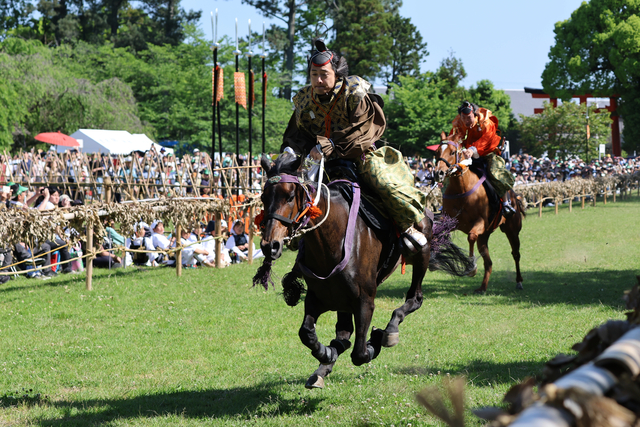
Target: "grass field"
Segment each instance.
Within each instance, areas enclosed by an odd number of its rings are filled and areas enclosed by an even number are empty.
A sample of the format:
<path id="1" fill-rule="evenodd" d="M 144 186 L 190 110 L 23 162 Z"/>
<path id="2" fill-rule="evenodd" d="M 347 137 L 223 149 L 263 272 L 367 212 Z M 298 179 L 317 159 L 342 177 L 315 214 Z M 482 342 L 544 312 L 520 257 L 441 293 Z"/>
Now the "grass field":
<path id="1" fill-rule="evenodd" d="M 426 274 L 424 306 L 401 325 L 400 345 L 383 351 L 371 364 L 354 368 L 347 353 L 341 357 L 323 390 L 306 390 L 303 384 L 318 365 L 296 334 L 302 320 L 302 306 L 286 307 L 278 291 L 251 288 L 250 281 L 258 265 L 238 265 L 222 270 L 185 270 L 179 279 L 172 268 L 95 271 L 93 292 L 85 291 L 83 275 L 63 276 L 47 281 L 16 279 L 0 288 L 0 370 L 0 425 L 81 426 L 93 425 L 180 426 L 240 425 L 295 426 L 441 425 L 417 404 L 414 395 L 426 386 L 442 384 L 442 377 L 465 375 L 467 408 L 498 405 L 509 386 L 540 372 L 544 362 L 578 342 L 592 328 L 610 319 L 624 319 L 623 292 L 633 286 L 640 271 L 640 198 L 572 211 L 563 206 L 558 217 L 547 207 L 541 219 L 531 210 L 521 234 L 524 291 L 515 291 L 515 272 L 506 237 L 497 232 L 489 242 L 495 268 L 486 296 L 472 295 L 482 277 L 456 279 L 437 273 Z M 395 273 L 379 290 L 373 325 L 384 328 L 394 308 L 401 304 L 411 276 Z M 326 313 L 317 324 L 320 339 L 327 344 L 333 336 L 335 315 Z M 292 265 L 295 254 L 287 251 L 274 270 L 281 277 Z M 481 425 L 480 421 L 468 412 L 467 425 Z M 464 235 L 455 235 L 458 242 L 466 247 Z"/>

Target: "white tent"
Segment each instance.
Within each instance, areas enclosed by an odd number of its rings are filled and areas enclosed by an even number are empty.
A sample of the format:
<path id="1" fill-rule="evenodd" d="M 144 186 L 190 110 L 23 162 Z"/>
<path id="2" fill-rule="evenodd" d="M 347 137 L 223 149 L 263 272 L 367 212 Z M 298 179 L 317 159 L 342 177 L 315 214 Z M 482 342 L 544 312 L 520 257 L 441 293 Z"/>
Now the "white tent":
<path id="1" fill-rule="evenodd" d="M 147 151 L 154 145 L 158 151 L 162 148 L 159 144 L 155 143 L 144 134 L 137 134 L 133 135 L 126 131 L 91 129 L 80 129 L 70 136 L 81 142 L 80 150 L 84 153 L 129 154 L 133 151 Z M 59 153 L 71 149 L 71 147 L 56 146 Z M 173 149 L 165 148 L 167 153 L 173 153 Z"/>

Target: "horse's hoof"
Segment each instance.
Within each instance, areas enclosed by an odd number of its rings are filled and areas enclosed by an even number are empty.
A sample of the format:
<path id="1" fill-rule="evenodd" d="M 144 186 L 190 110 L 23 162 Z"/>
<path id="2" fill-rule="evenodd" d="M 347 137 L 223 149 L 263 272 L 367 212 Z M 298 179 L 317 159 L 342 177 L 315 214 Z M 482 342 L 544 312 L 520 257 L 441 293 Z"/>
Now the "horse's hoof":
<path id="1" fill-rule="evenodd" d="M 383 333 L 382 342 L 382 346 L 385 347 L 392 347 L 398 344 L 399 342 L 399 332 L 393 333 L 387 333 L 385 330 Z"/>
<path id="2" fill-rule="evenodd" d="M 486 293 L 486 289 L 479 288 L 474 290 L 474 294 L 480 295 L 484 295 Z"/>
<path id="3" fill-rule="evenodd" d="M 518 282 L 516 286 L 516 290 L 523 290 L 523 287 L 522 282 Z"/>
<path id="4" fill-rule="evenodd" d="M 320 376 L 316 374 L 313 374 L 307 381 L 305 385 L 305 388 L 310 389 L 314 389 L 316 388 L 323 389 L 325 385 L 323 377 Z"/>
<path id="5" fill-rule="evenodd" d="M 478 269 L 476 265 L 476 268 L 471 271 L 466 275 L 469 277 L 475 277 L 475 274 L 476 276 Z"/>

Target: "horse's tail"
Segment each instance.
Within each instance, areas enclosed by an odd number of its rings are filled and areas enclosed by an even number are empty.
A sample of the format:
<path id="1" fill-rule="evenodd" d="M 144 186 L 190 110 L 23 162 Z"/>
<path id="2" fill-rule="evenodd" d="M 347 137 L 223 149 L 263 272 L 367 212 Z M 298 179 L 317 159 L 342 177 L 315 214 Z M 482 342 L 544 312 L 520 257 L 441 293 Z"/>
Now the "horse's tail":
<path id="1" fill-rule="evenodd" d="M 449 274 L 460 277 L 468 275 L 477 268 L 476 259 L 467 255 L 463 250 L 451 241 L 451 232 L 457 227 L 457 219 L 443 215 L 441 219 L 433 224 L 433 238 L 431 242 L 431 255 L 429 265 L 429 271 L 443 271 Z"/>

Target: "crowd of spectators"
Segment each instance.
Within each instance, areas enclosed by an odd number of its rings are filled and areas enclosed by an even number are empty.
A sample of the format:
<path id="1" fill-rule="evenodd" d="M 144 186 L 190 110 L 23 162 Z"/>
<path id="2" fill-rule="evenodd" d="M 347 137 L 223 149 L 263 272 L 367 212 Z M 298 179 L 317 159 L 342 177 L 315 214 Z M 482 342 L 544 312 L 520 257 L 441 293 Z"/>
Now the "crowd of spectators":
<path id="1" fill-rule="evenodd" d="M 187 268 L 193 268 L 197 266 L 212 267 L 216 266 L 215 252 L 215 221 L 197 221 L 189 228 L 181 231 L 181 235 L 177 237 L 175 230 L 171 233 L 166 233 L 163 221 L 158 220 L 149 225 L 143 222 L 136 223 L 133 236 L 124 237 L 116 229 L 113 220 L 106 218 L 104 224 L 106 235 L 97 247 L 97 254 L 92 263 L 95 268 L 118 268 L 124 265 L 152 266 L 174 266 L 176 261 L 175 253 L 170 250 L 176 247 L 178 237 L 182 246 L 182 265 Z M 69 274 L 84 269 L 83 261 L 75 259 L 87 250 L 82 244 L 71 245 L 67 243 L 75 229 L 65 229 L 63 235 L 56 235 L 51 241 L 39 242 L 20 242 L 8 247 L 0 248 L 0 271 L 5 272 L 11 265 L 16 270 L 25 270 L 28 278 L 46 279 L 62 274 Z M 83 204 L 83 200 L 73 200 L 59 188 L 54 186 L 35 187 L 33 191 L 17 183 L 9 182 L 0 187 L 0 201 L 3 209 L 30 209 L 44 211 L 66 208 Z M 245 232 L 245 221 L 237 220 L 230 231 L 225 220 L 221 220 L 222 239 L 221 266 L 225 267 L 233 263 L 239 263 L 247 260 L 249 251 L 249 237 Z M 261 251 L 253 244 L 253 258 L 259 258 L 263 256 Z M 10 275 L 0 276 L 0 283 L 7 283 Z M 131 251 L 121 251 L 123 247 Z"/>
<path id="2" fill-rule="evenodd" d="M 133 152 L 126 156 L 101 154 L 85 154 L 72 149 L 60 154 L 53 150 L 34 150 L 10 156 L 0 155 L 0 202 L 10 208 L 46 210 L 63 209 L 82 204 L 96 198 L 104 199 L 106 183 L 114 184 L 113 201 L 121 201 L 124 197 L 137 199 L 162 196 L 233 197 L 245 191 L 260 192 L 263 178 L 258 156 L 254 156 L 248 169 L 249 156 L 226 153 L 213 159 L 207 154 L 197 149 L 179 158 L 163 149 L 159 151 L 153 149 L 146 152 Z M 215 223 L 204 218 L 176 236 L 175 230 L 167 231 L 162 221 L 155 221 L 150 225 L 143 222 L 138 223 L 132 236 L 121 236 L 110 219 L 105 224 L 107 234 L 93 263 L 96 268 L 115 268 L 125 265 L 152 266 L 175 265 L 175 257 L 157 251 L 170 251 L 179 241 L 182 247 L 182 264 L 189 268 L 197 266 L 210 267 L 215 266 Z M 525 154 L 516 154 L 506 159 L 506 166 L 513 174 L 518 185 L 620 174 L 631 174 L 640 171 L 640 158 L 626 158 L 606 156 L 602 159 L 586 162 L 576 157 L 567 160 L 545 157 L 538 158 Z M 61 261 L 60 266 L 29 272 L 28 277 L 48 278 L 60 274 L 68 274 L 83 268 L 82 262 L 70 261 L 85 251 L 81 246 L 70 247 L 66 242 L 73 230 L 65 230 L 66 235 L 57 235 L 51 241 L 37 242 L 31 248 L 28 242 L 20 242 L 10 247 L 0 248 L 0 269 L 17 263 L 17 269 L 29 270 Z M 229 228 L 223 219 L 221 225 L 224 240 L 221 265 L 226 266 L 247 259 L 250 245 L 244 222 L 238 221 Z M 434 185 L 434 159 L 410 158 L 406 159 L 413 171 L 417 187 Z M 253 258 L 264 256 L 253 246 Z M 9 276 L 0 276 L 0 283 L 5 282 Z M 129 252 L 118 251 L 125 246 Z"/>
<path id="3" fill-rule="evenodd" d="M 252 156 L 250 169 L 248 155 L 242 154 L 223 153 L 221 159 L 217 154 L 213 160 L 209 154 L 196 149 L 184 156 L 178 157 L 164 149 L 157 151 L 153 149 L 144 152 L 136 150 L 125 156 L 101 153 L 82 153 L 74 149 L 59 153 L 54 150 L 34 150 L 9 156 L 0 155 L 0 183 L 17 182 L 24 184 L 65 184 L 65 188 L 69 187 L 71 200 L 77 198 L 76 192 L 88 193 L 92 196 L 102 197 L 104 184 L 108 183 L 117 188 L 113 195 L 117 202 L 125 198 L 135 198 L 169 196 L 226 197 L 229 187 L 234 194 L 250 191 L 259 191 L 261 187 L 261 172 L 258 156 Z"/>
<path id="4" fill-rule="evenodd" d="M 603 176 L 625 174 L 633 174 L 640 171 L 640 157 L 632 158 L 612 157 L 608 155 L 599 160 L 595 159 L 587 162 L 577 157 L 565 160 L 546 157 L 537 158 L 527 154 L 517 154 L 506 158 L 506 167 L 514 176 L 516 185 L 524 185 L 544 182 L 565 181 L 574 178 L 588 179 Z M 407 158 L 414 173 L 416 185 L 420 187 L 433 185 L 434 179 L 434 160 L 415 158 Z"/>

